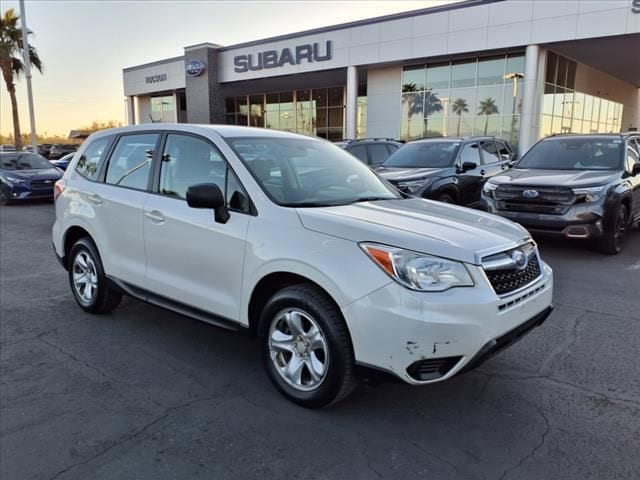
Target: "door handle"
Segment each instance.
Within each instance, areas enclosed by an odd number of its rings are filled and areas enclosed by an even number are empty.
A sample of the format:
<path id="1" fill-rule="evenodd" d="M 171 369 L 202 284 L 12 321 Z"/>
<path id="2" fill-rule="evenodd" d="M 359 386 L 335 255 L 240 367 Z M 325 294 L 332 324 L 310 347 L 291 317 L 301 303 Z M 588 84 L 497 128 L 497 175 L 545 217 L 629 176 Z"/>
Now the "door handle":
<path id="1" fill-rule="evenodd" d="M 164 216 L 159 211 L 155 210 L 149 212 L 145 211 L 145 216 L 152 222 L 158 224 L 160 224 L 164 222 Z"/>
<path id="2" fill-rule="evenodd" d="M 483 168 L 481 171 L 480 169 L 480 175 L 483 176 L 484 176 L 486 172 L 485 171 Z"/>
<path id="3" fill-rule="evenodd" d="M 90 194 L 88 198 L 89 201 L 96 206 L 98 206 L 102 205 L 103 201 L 100 195 L 96 194 Z"/>

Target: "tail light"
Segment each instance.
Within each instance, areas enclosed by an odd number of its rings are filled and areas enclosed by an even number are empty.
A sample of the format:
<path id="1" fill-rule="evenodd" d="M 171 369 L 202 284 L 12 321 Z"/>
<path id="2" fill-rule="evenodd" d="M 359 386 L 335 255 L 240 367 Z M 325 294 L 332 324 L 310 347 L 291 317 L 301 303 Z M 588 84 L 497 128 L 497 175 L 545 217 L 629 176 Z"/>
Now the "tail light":
<path id="1" fill-rule="evenodd" d="M 65 190 L 66 186 L 64 179 L 59 179 L 61 180 L 56 181 L 54 185 L 54 203 L 60 195 Z"/>

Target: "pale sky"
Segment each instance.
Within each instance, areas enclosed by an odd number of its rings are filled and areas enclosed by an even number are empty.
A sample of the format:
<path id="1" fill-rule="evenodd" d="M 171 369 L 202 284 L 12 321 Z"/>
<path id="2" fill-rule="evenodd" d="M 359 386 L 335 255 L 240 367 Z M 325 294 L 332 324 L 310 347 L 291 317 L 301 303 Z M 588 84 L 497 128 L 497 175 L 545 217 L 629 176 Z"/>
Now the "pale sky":
<path id="1" fill-rule="evenodd" d="M 44 64 L 44 75 L 33 72 L 33 85 L 36 116 L 36 132 L 62 135 L 92 122 L 113 120 L 125 123 L 125 105 L 122 82 L 122 68 L 171 57 L 182 55 L 184 46 L 205 42 L 227 45 L 356 20 L 449 3 L 454 0 L 390 1 L 206 1 L 120 1 L 110 0 L 94 1 L 26 0 L 28 28 L 35 33 L 29 42 L 36 47 Z M 0 132 L 5 135 L 13 131 L 9 99 L 4 81 L 0 79 Z M 23 76 L 16 84 L 22 132 L 30 132 L 25 78 Z M 13 7 L 19 14 L 19 1 L 2 0 L 1 12 Z"/>

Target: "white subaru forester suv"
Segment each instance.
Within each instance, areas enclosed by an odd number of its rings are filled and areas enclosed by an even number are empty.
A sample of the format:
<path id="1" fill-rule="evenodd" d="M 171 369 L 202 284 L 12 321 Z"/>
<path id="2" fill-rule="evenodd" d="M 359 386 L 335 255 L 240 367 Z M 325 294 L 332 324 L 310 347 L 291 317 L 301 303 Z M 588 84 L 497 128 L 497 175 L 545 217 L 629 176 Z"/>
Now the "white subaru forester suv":
<path id="1" fill-rule="evenodd" d="M 404 196 L 348 153 L 323 140 L 271 130 L 242 127 L 171 124 L 148 124 L 103 131 L 90 136 L 78 151 L 63 178 L 56 185 L 56 219 L 53 229 L 54 250 L 69 275 L 71 289 L 80 308 L 99 315 L 113 310 L 125 294 L 209 323 L 257 335 L 267 373 L 278 389 L 292 401 L 308 407 L 321 407 L 344 398 L 357 385 L 356 365 L 380 369 L 416 386 L 444 380 L 474 367 L 543 322 L 552 310 L 552 274 L 526 230 L 506 219 L 470 209 Z"/>

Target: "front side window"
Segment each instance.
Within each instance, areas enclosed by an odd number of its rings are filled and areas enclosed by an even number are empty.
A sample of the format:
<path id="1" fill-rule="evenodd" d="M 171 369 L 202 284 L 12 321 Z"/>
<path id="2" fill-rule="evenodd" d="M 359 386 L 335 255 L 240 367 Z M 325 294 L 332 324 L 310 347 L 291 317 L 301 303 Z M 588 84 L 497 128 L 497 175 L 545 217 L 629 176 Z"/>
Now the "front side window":
<path id="1" fill-rule="evenodd" d="M 79 159 L 76 166 L 76 170 L 79 174 L 88 179 L 93 181 L 97 180 L 100 168 L 104 159 L 106 150 L 109 144 L 109 138 L 99 138 L 101 139 L 94 140 L 84 151 L 82 155 Z"/>
<path id="2" fill-rule="evenodd" d="M 501 159 L 500 155 L 497 150 L 495 144 L 491 141 L 481 142 L 482 153 L 483 159 L 484 164 L 490 164 L 499 162 Z"/>
<path id="3" fill-rule="evenodd" d="M 624 141 L 620 138 L 592 137 L 560 137 L 543 140 L 534 145 L 522 158 L 516 168 L 531 169 L 570 170 L 616 170 L 621 169 L 624 145 Z"/>
<path id="4" fill-rule="evenodd" d="M 3 154 L 1 157 L 1 168 L 7 170 L 24 170 L 47 169 L 52 168 L 52 165 L 43 157 L 37 154 L 31 153 L 14 153 L 10 154 Z"/>
<path id="5" fill-rule="evenodd" d="M 225 196 L 227 205 L 230 209 L 244 212 L 249 212 L 249 200 L 234 172 L 229 169 L 225 160 L 220 152 L 210 143 L 203 139 L 187 135 L 175 134 L 169 134 L 164 147 L 160 171 L 159 193 L 181 199 L 186 199 L 186 192 L 189 187 L 202 183 L 216 184 Z"/>
<path id="6" fill-rule="evenodd" d="M 632 172 L 633 167 L 636 163 L 640 163 L 639 155 L 634 146 L 632 142 L 630 142 L 627 148 L 627 153 L 626 164 L 628 172 Z"/>
<path id="7" fill-rule="evenodd" d="M 460 144 L 457 142 L 449 142 L 429 141 L 427 142 L 418 142 L 408 144 L 400 148 L 387 159 L 383 164 L 384 167 L 399 168 L 443 168 L 452 166 Z"/>
<path id="8" fill-rule="evenodd" d="M 138 190 L 146 190 L 149 178 L 150 167 L 159 134 L 136 134 L 122 136 L 119 140 L 109 160 L 105 181 L 108 184 L 130 188 Z"/>
<path id="9" fill-rule="evenodd" d="M 275 137 L 249 138 L 228 138 L 229 143 L 236 151 L 261 187 L 274 202 L 282 206 L 299 207 L 308 207 L 342 205 L 369 200 L 400 198 L 399 194 L 389 187 L 374 174 L 367 166 L 347 152 L 336 146 L 316 139 Z"/>
<path id="10" fill-rule="evenodd" d="M 479 149 L 477 144 L 468 144 L 464 146 L 460 155 L 460 164 L 468 163 L 472 163 L 476 165 L 476 166 L 480 165 L 480 154 Z"/>
<path id="11" fill-rule="evenodd" d="M 384 144 L 374 144 L 368 146 L 371 160 L 371 166 L 378 166 L 382 164 L 389 156 L 388 151 Z"/>
<path id="12" fill-rule="evenodd" d="M 366 148 L 364 145 L 357 145 L 350 149 L 349 152 L 364 163 L 367 164 L 368 162 Z"/>

